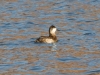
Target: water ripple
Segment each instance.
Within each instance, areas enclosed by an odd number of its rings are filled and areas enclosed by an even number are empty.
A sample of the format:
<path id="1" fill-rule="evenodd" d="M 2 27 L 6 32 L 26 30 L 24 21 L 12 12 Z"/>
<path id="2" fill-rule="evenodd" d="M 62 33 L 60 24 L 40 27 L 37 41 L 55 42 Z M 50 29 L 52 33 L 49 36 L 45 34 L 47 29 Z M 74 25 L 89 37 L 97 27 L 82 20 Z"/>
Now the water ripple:
<path id="1" fill-rule="evenodd" d="M 41 71 L 45 70 L 45 67 L 41 66 L 34 66 L 30 68 L 30 70 L 34 71 L 38 71 L 36 72 Z"/>
<path id="2" fill-rule="evenodd" d="M 73 57 L 67 56 L 69 57 L 59 58 L 58 59 L 58 60 L 64 62 L 69 61 L 67 62 L 71 61 L 80 60 L 79 58 Z"/>

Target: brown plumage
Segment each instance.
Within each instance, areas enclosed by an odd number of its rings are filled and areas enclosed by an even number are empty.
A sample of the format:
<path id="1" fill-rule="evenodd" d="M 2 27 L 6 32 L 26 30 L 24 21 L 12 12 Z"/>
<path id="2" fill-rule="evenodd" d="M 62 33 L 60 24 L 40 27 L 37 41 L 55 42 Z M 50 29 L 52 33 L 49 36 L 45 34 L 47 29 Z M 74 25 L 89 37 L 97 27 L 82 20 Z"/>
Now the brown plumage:
<path id="1" fill-rule="evenodd" d="M 37 39 L 36 42 L 45 43 L 53 43 L 57 42 L 56 31 L 56 27 L 52 25 L 51 27 L 50 25 L 49 32 L 49 36 L 42 36 Z"/>

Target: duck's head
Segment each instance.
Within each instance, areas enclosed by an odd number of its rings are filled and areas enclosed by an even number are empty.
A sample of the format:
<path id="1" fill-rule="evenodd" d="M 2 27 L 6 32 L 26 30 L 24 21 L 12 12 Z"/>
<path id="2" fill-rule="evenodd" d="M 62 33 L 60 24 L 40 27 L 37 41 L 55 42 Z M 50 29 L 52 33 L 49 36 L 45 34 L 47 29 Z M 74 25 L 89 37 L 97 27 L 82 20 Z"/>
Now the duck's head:
<path id="1" fill-rule="evenodd" d="M 50 35 L 55 35 L 57 30 L 57 28 L 56 27 L 52 25 L 51 27 L 50 25 L 49 31 Z"/>

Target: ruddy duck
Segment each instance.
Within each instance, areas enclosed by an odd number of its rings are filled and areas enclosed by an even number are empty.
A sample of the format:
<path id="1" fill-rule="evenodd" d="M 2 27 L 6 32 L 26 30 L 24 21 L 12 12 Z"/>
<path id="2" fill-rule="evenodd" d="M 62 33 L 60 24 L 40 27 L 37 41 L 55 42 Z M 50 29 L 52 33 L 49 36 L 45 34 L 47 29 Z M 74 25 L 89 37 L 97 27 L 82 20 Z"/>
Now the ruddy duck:
<path id="1" fill-rule="evenodd" d="M 53 43 L 57 42 L 56 31 L 57 31 L 56 27 L 52 25 L 51 27 L 50 25 L 49 32 L 49 36 L 42 36 L 37 39 L 36 42 L 45 43 Z"/>

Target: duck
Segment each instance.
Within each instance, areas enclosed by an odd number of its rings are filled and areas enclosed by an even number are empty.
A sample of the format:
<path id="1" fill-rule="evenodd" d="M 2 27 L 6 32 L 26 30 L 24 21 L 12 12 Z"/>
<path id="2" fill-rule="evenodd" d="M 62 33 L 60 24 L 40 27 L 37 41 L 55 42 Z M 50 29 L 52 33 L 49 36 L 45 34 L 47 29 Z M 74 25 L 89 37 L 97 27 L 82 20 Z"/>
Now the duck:
<path id="1" fill-rule="evenodd" d="M 56 35 L 57 28 L 53 25 L 52 24 L 49 28 L 49 36 L 41 36 L 38 38 L 37 38 L 35 42 L 40 43 L 56 43 L 58 41 Z"/>

